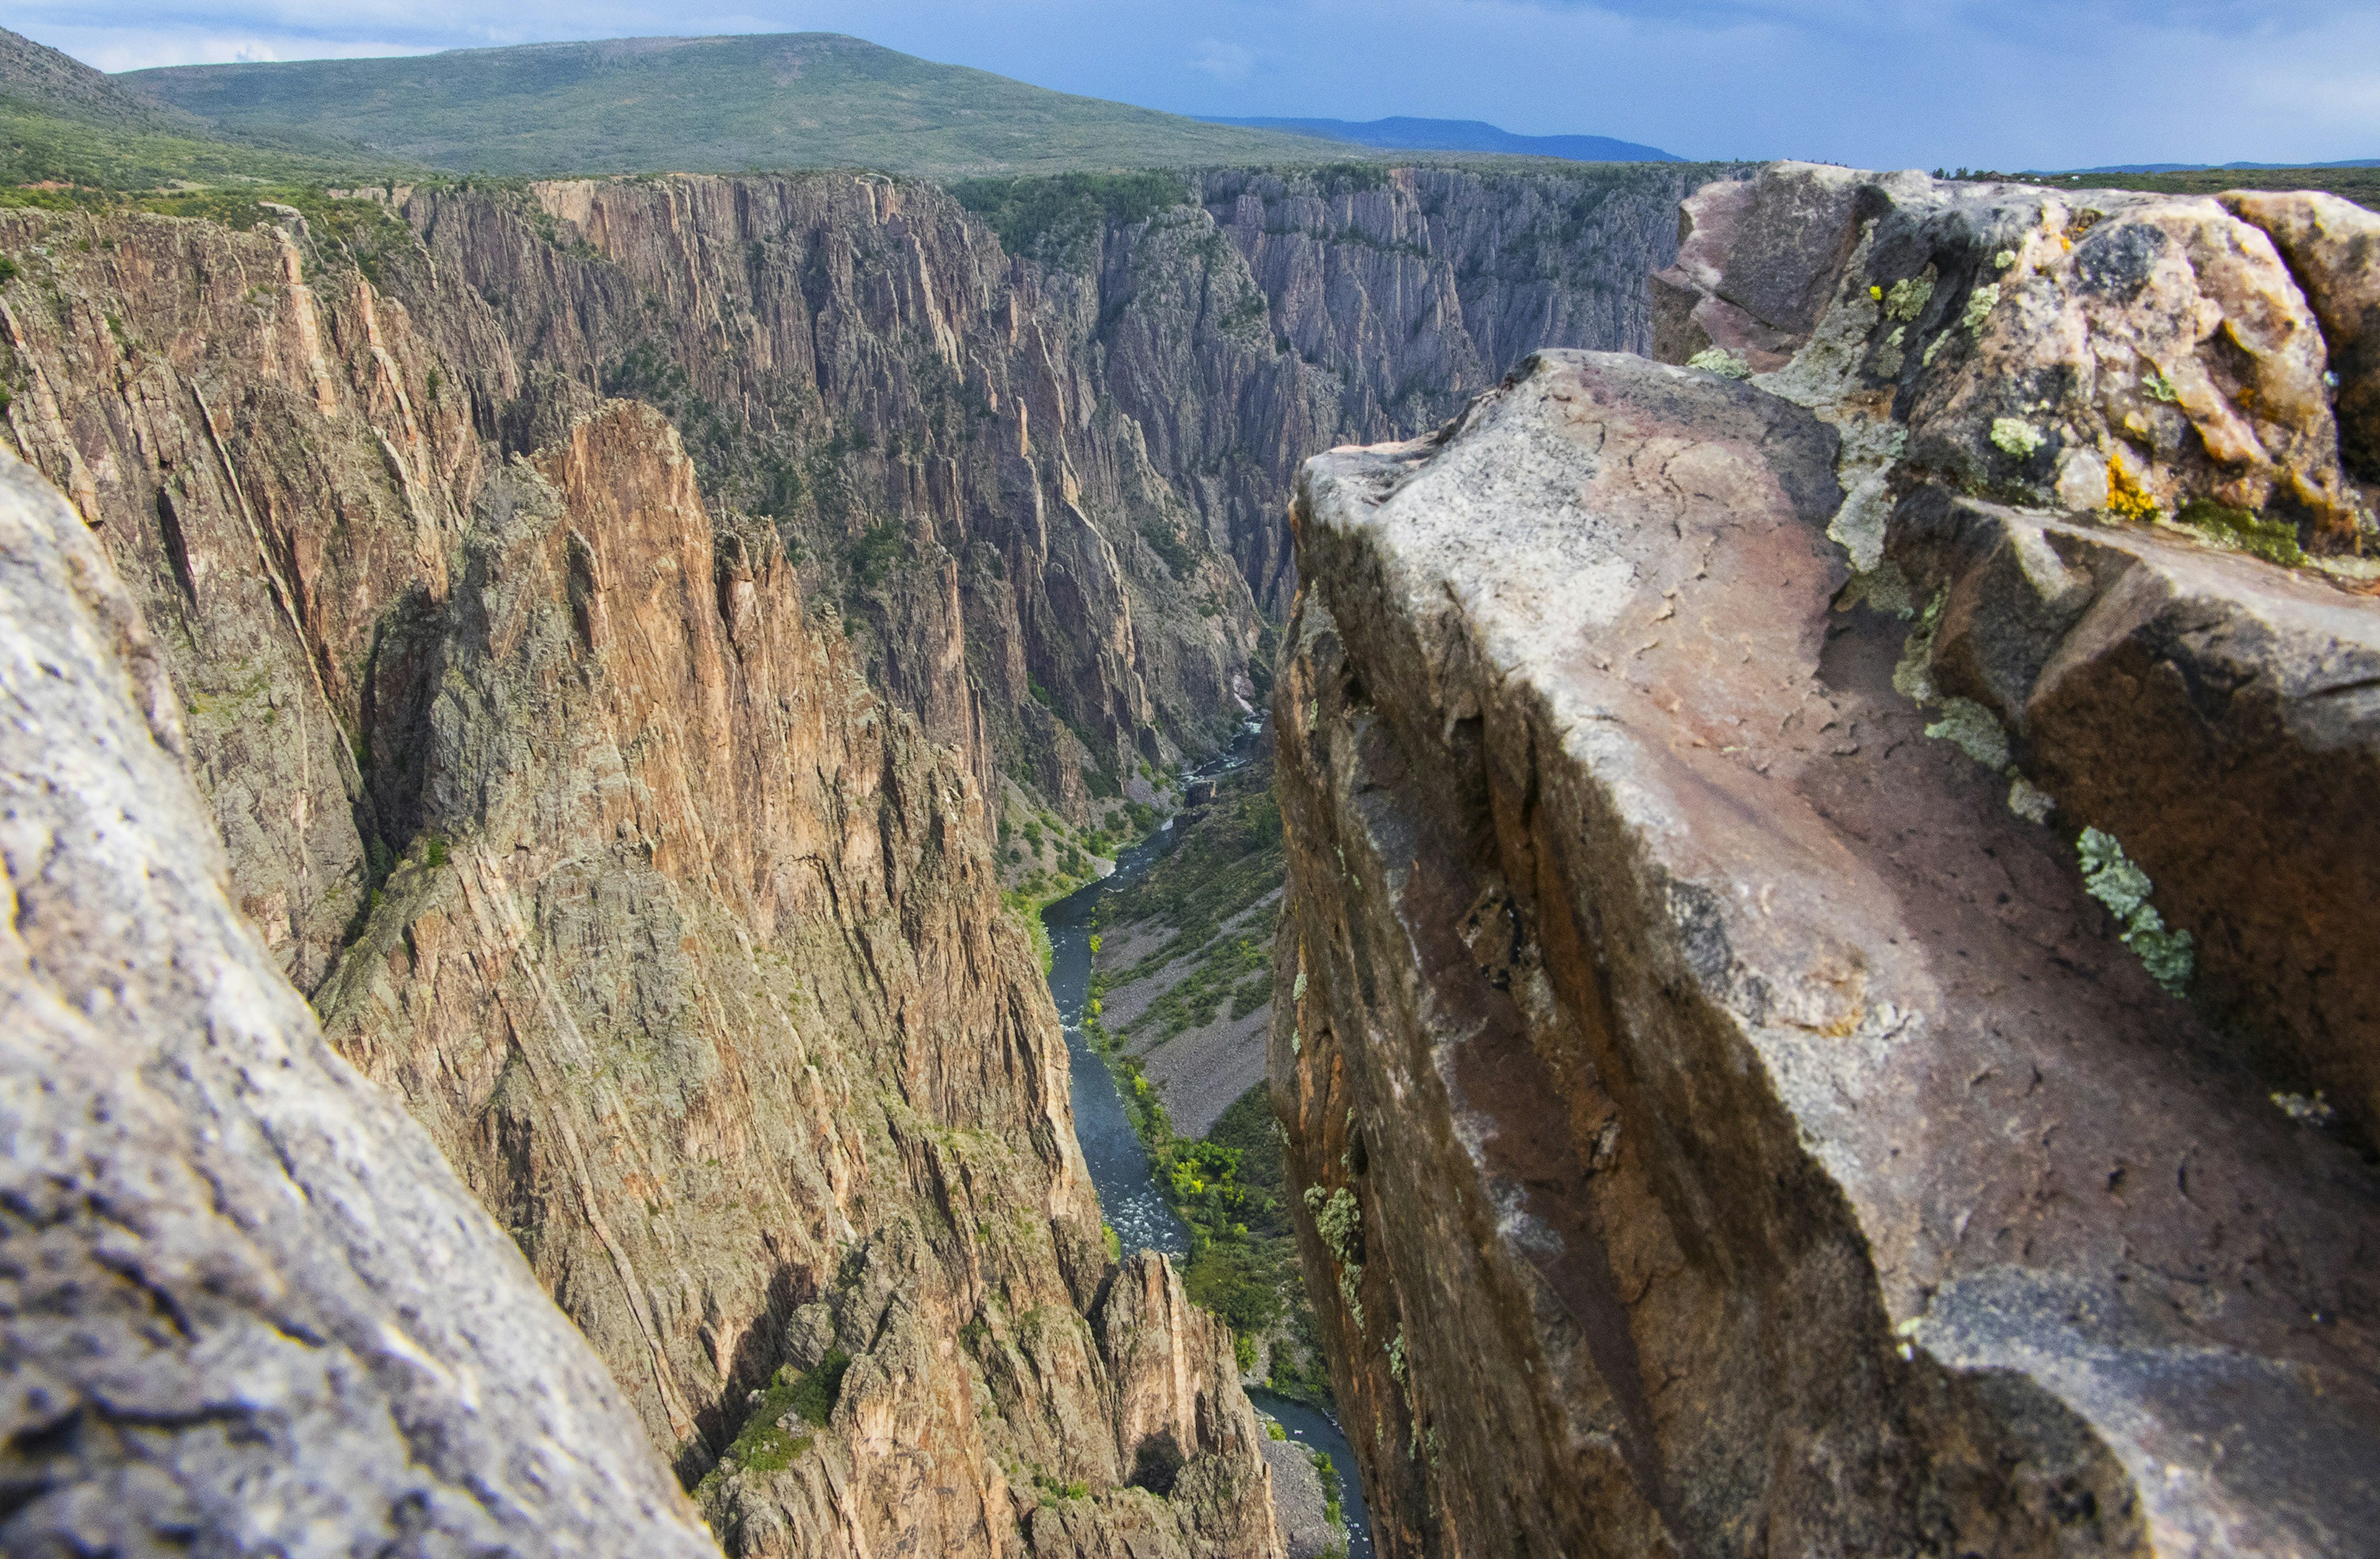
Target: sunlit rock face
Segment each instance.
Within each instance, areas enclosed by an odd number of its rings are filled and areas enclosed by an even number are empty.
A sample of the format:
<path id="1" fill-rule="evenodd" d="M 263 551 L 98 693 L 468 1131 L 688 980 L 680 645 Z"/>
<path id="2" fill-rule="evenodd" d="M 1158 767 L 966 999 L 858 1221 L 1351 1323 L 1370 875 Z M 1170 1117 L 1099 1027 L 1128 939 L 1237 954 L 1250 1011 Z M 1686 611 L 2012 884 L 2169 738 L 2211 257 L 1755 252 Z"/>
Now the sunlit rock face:
<path id="1" fill-rule="evenodd" d="M 514 355 L 518 322 L 386 214 L 351 230 L 115 217 L 88 249 L 24 219 L 9 237 L 41 275 L 6 292 L 19 392 L 9 429 L 126 579 L 154 699 L 206 809 L 173 823 L 178 846 L 225 853 L 230 896 L 266 957 L 311 995 L 348 1089 L 402 1105 L 495 1226 L 470 1261 L 385 1245 L 433 1283 L 511 1285 L 577 1352 L 515 1362 L 611 1427 L 641 1419 L 642 1437 L 582 1453 L 619 1501 L 658 1500 L 642 1520 L 698 1541 L 674 1470 L 735 1552 L 1151 1553 L 1276 1553 L 1267 1478 L 1225 1334 L 1185 1309 L 1174 1273 L 1111 1264 L 1072 1131 L 1063 1041 L 1022 929 L 999 899 L 968 664 L 953 615 L 899 677 L 867 613 L 901 591 L 949 593 L 952 563 L 925 545 L 871 597 L 803 552 L 805 531 L 711 499 L 680 432 L 660 411 Z M 1081 525 L 1058 541 L 1088 659 L 1145 664 L 1100 534 Z M 1147 1442 L 1166 1438 L 1173 1497 L 1131 1486 Z M 139 968 L 151 954 L 97 927 L 87 952 Z M 1214 659 L 1200 719 L 1229 727 L 1229 680 Z M 577 1498 L 578 1473 L 555 1472 L 546 1499 Z M 1187 611 L 1213 648 L 1231 621 Z M 516 1390 L 497 1370 L 453 1389 Z M 580 1552 L 667 1546 L 589 1537 Z"/>
<path id="2" fill-rule="evenodd" d="M 0 457 L 0 1056 L 5 1056 L 6 1201 L 0 1240 L 10 1279 L 0 1309 L 9 1369 L 0 1544 L 21 1553 L 186 1551 L 191 1541 L 296 1553 L 352 1552 L 698 1554 L 714 1551 L 608 1373 L 419 1126 L 336 1053 L 230 895 L 223 844 L 184 767 L 190 745 L 164 655 L 99 543 L 67 503 L 14 457 Z"/>

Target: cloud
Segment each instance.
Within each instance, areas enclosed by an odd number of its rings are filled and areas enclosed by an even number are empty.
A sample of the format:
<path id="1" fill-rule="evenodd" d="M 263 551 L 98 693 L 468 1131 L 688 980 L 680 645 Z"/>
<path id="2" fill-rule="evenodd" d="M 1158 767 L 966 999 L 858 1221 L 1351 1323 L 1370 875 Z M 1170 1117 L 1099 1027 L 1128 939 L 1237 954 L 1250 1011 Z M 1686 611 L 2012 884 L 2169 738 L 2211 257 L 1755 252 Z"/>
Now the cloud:
<path id="1" fill-rule="evenodd" d="M 1189 62 L 1192 68 L 1224 81 L 1240 81 L 1251 75 L 1256 56 L 1245 46 L 1208 39 L 1201 39 L 1192 50 Z"/>
<path id="2" fill-rule="evenodd" d="M 657 6 L 645 0 L 516 0 L 500 11 L 452 0 L 38 0 L 16 8 L 8 25 L 106 68 L 251 56 L 325 57 L 566 38 L 818 30 L 849 32 L 897 49 L 1072 91 L 1190 113 L 1374 118 L 1397 114 L 1487 120 L 1524 133 L 1602 133 L 1697 156 L 1803 156 L 1875 166 L 2063 167 L 2124 161 L 2327 160 L 2380 155 L 2380 10 L 2365 0 L 1205 0 L 1194 9 L 1167 0 L 735 0 Z"/>

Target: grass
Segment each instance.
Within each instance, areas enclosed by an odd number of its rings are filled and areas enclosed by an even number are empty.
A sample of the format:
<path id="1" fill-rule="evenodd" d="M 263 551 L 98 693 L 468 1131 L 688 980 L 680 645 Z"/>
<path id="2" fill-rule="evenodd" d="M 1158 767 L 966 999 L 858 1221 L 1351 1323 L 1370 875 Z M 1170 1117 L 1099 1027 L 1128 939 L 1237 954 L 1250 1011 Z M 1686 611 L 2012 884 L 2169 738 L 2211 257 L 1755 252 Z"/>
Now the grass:
<path id="1" fill-rule="evenodd" d="M 0 186 L 60 186 L 83 194 L 220 184 L 314 182 L 354 177 L 386 162 L 357 149 L 325 146 L 307 136 L 272 145 L 234 144 L 222 139 L 195 116 L 126 90 L 119 81 L 60 53 L 0 28 Z"/>
<path id="2" fill-rule="evenodd" d="M 233 144 L 200 135 L 178 134 L 127 126 L 94 125 L 61 116 L 19 97 L 0 96 L 0 186 L 67 185 L 92 191 L 152 190 L 183 185 L 256 184 L 363 178 L 382 165 L 379 160 L 359 156 L 353 164 Z"/>
<path id="3" fill-rule="evenodd" d="M 800 1432 L 781 1421 L 792 1418 L 821 1429 L 829 1422 L 851 1359 L 840 1348 L 831 1350 L 816 1368 L 804 1371 L 789 1366 L 780 1369 L 751 1410 L 736 1438 L 716 1468 L 703 1480 L 707 1484 L 733 1470 L 771 1472 L 783 1470 L 810 1448 L 816 1435 Z"/>
<path id="4" fill-rule="evenodd" d="M 989 173 L 1315 161 L 1332 155 L 1389 155 L 1278 132 L 1213 125 L 1128 105 L 1052 91 L 979 70 L 938 64 L 838 34 L 790 34 L 549 43 L 392 58 L 178 67 L 131 73 L 122 83 L 210 122 L 219 131 L 261 138 L 298 131 L 354 142 L 384 155 L 457 172 L 534 175 L 582 172 L 739 172 L 807 167 L 865 167 L 934 178 Z"/>

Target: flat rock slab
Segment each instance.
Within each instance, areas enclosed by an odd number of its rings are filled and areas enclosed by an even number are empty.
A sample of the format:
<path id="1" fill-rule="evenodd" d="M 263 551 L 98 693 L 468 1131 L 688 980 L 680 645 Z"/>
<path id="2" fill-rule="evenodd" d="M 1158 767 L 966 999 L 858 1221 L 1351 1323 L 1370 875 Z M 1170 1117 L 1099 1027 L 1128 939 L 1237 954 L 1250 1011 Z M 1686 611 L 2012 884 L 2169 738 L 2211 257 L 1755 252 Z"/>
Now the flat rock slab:
<path id="1" fill-rule="evenodd" d="M 1940 721 L 1895 687 L 1913 624 L 1891 613 L 1833 606 L 1851 572 L 1824 531 L 1841 503 L 1837 429 L 1753 386 L 1625 357 L 1548 352 L 1435 441 L 1334 453 L 1309 464 L 1296 512 L 1305 591 L 1274 697 L 1292 882 L 1270 1056 L 1309 1275 L 1385 1553 L 2356 1553 L 2379 1524 L 2380 1198 L 2371 1171 L 2334 1136 L 2296 1124 L 2192 1007 L 2162 992 L 2082 885 L 2070 829 L 2027 822 L 2008 806 L 2010 776 L 1927 730 Z"/>
<path id="2" fill-rule="evenodd" d="M 1918 598 L 1940 601 L 1927 676 L 1939 696 L 1974 700 L 2004 725 L 2028 783 L 2056 803 L 2062 830 L 2095 827 L 2112 834 L 2154 883 L 2160 916 L 2192 939 L 2195 972 L 2188 989 L 2275 1091 L 2321 1099 L 2372 1139 L 2380 1138 L 2380 826 L 2369 800 L 2380 788 L 2380 601 L 2239 553 L 2217 551 L 2180 527 L 2119 526 L 1995 505 L 1925 486 L 1898 506 L 1887 545 Z"/>

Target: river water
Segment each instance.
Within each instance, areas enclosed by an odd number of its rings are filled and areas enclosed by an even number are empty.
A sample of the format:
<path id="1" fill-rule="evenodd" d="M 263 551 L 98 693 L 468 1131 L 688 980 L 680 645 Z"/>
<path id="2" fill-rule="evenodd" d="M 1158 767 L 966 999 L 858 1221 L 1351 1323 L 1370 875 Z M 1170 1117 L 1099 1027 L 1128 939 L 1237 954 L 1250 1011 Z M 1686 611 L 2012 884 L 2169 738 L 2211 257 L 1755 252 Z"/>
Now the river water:
<path id="1" fill-rule="evenodd" d="M 1082 1022 L 1091 970 L 1090 921 L 1100 901 L 1136 879 L 1179 843 L 1183 833 L 1170 821 L 1159 831 L 1118 856 L 1115 872 L 1047 907 L 1042 916 L 1053 948 L 1050 981 L 1069 1049 L 1072 1101 L 1077 1136 L 1107 1224 L 1117 1232 L 1124 1251 L 1151 1248 L 1185 1261 L 1191 1248 L 1190 1233 L 1154 1183 L 1149 1158 L 1132 1126 L 1111 1072 L 1083 1032 Z M 1350 1540 L 1349 1559 L 1370 1559 L 1374 1549 L 1354 1453 L 1333 1419 L 1314 1408 L 1259 1391 L 1250 1395 L 1300 1443 L 1327 1452 L 1332 1458 Z M 1246 765 L 1256 751 L 1259 732 L 1246 728 L 1220 757 L 1190 772 L 1189 778 L 1212 778 Z"/>

